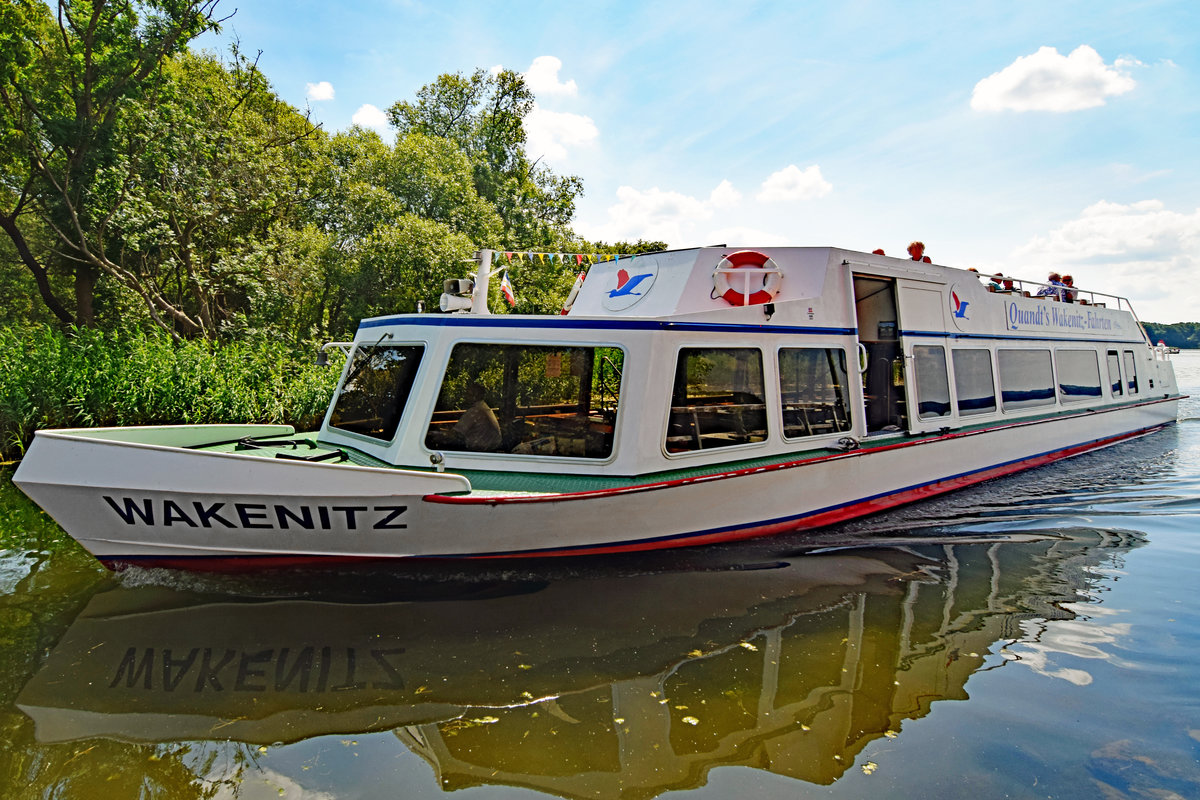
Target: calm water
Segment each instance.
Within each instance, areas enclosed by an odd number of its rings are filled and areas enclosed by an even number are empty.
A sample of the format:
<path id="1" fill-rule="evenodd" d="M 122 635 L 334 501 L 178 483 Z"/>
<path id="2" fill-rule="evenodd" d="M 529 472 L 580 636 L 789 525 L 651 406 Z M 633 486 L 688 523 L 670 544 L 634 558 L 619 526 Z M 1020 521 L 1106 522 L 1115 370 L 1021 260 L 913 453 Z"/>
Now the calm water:
<path id="1" fill-rule="evenodd" d="M 221 577 L 141 570 L 110 576 L 5 487 L 0 566 L 0 796 L 6 798 L 432 798 L 495 798 L 808 797 L 1200 798 L 1200 416 L 1198 399 L 1185 402 L 1178 426 L 1157 435 L 824 533 L 818 542 L 799 537 L 645 558 L 479 568 Z M 1181 385 L 1200 399 L 1200 351 L 1174 357 Z"/>

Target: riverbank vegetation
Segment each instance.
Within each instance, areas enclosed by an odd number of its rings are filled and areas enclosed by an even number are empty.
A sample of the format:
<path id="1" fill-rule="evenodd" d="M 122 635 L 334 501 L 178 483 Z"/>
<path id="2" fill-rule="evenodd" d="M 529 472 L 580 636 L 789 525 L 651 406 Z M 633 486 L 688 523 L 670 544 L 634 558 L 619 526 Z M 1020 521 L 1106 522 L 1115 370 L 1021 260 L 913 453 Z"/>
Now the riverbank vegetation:
<path id="1" fill-rule="evenodd" d="M 1200 348 L 1200 323 L 1196 322 L 1165 324 L 1148 322 L 1143 324 L 1151 341 L 1155 343 L 1162 341 L 1168 346 L 1177 347 L 1183 349 L 1195 349 Z"/>
<path id="2" fill-rule="evenodd" d="M 583 184 L 577 176 L 559 175 L 526 152 L 524 122 L 535 100 L 521 75 L 509 70 L 442 75 L 388 109 L 394 140 L 359 126 L 331 134 L 279 98 L 251 57 L 235 46 L 229 53 L 198 52 L 188 44 L 229 19 L 223 0 L 112 2 L 105 0 L 13 0 L 0 6 L 0 285 L 7 302 L 0 304 L 0 444 L 7 458 L 21 452 L 35 426 L 267 420 L 311 424 L 327 399 L 332 377 L 307 366 L 321 341 L 350 339 L 362 317 L 436 307 L 444 278 L 464 277 L 476 249 L 549 253 L 646 251 L 666 245 L 582 242 L 570 228 Z M 494 311 L 557 312 L 579 270 L 574 258 L 514 259 L 509 274 L 518 302 L 510 309 L 494 281 Z"/>
<path id="3" fill-rule="evenodd" d="M 160 331 L 76 329 L 66 333 L 42 326 L 0 329 L 0 448 L 6 461 L 20 456 L 37 428 L 246 421 L 292 424 L 299 429 L 311 429 L 321 422 L 337 376 L 337 369 L 316 366 L 311 354 L 298 353 L 285 343 L 259 339 L 214 343 L 199 338 L 177 342 Z"/>

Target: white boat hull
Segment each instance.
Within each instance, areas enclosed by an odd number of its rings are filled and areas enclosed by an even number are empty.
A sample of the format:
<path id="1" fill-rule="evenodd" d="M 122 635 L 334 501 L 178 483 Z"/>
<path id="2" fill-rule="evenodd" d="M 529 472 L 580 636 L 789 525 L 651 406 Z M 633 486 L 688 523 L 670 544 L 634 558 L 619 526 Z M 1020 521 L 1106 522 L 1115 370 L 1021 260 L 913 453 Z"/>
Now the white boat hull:
<path id="1" fill-rule="evenodd" d="M 469 481 L 455 474 L 280 460 L 245 454 L 205 452 L 172 445 L 146 443 L 144 431 L 164 432 L 180 429 L 120 429 L 40 432 L 13 480 L 93 554 L 109 565 L 139 563 L 209 568 L 252 567 L 299 561 L 559 555 L 647 550 L 735 540 L 821 526 L 884 509 L 1120 442 L 1161 428 L 1175 420 L 1177 399 L 1172 398 L 931 436 L 868 438 L 862 448 L 842 453 L 815 451 L 773 464 L 664 480 L 586 492 L 543 494 L 470 491 Z M 264 434 L 264 426 L 225 426 L 208 431 L 225 439 Z M 270 434 L 290 433 L 290 429 L 273 427 Z"/>

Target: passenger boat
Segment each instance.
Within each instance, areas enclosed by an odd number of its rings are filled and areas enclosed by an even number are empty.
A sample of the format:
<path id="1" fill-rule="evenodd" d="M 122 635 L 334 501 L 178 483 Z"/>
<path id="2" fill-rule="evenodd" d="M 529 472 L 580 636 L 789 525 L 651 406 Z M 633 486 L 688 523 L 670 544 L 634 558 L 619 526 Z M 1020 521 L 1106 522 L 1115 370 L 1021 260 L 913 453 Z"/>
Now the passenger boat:
<path id="1" fill-rule="evenodd" d="M 13 480 L 100 560 L 111 566 L 141 563 L 210 569 L 361 559 L 530 557 L 624 552 L 718 543 L 824 526 L 1117 443 L 1161 429 L 1175 420 L 1180 393 L 1167 355 L 1153 347 L 1125 299 L 1083 290 L 1037 297 L 1040 284 L 1001 277 L 987 285 L 972 271 L 839 249 L 704 247 L 597 262 L 560 316 L 492 315 L 485 306 L 492 251 L 481 251 L 473 300 L 446 294 L 442 305 L 463 313 L 395 315 L 361 321 L 321 430 L 304 434 L 282 425 L 203 425 L 39 431 Z"/>

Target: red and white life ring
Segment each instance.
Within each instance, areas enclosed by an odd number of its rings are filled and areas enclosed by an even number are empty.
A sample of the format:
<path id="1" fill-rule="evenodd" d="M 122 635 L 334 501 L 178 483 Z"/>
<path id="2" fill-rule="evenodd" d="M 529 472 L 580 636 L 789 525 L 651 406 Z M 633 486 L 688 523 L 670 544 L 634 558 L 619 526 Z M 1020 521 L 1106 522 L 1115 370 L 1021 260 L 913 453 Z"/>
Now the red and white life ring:
<path id="1" fill-rule="evenodd" d="M 732 305 L 739 306 L 764 304 L 771 302 L 778 293 L 782 279 L 782 273 L 771 259 L 763 253 L 747 250 L 733 253 L 724 257 L 715 270 L 713 277 L 716 293 Z M 762 287 L 754 291 L 744 292 L 755 279 L 746 279 L 734 274 L 729 270 L 751 268 L 762 272 Z"/>

